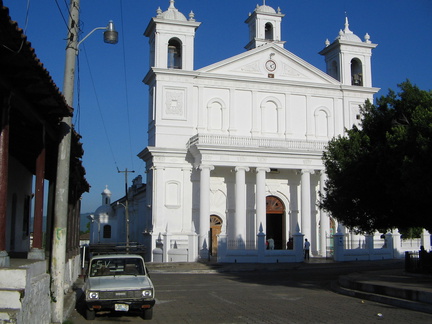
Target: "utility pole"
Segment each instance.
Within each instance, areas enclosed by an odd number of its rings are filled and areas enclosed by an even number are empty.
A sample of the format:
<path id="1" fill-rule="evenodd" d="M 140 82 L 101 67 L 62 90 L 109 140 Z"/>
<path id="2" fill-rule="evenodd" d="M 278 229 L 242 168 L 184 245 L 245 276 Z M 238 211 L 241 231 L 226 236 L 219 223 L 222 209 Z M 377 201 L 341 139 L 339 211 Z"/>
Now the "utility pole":
<path id="1" fill-rule="evenodd" d="M 128 196 L 128 189 L 127 191 L 128 185 L 128 173 L 133 173 L 136 171 L 128 171 L 127 167 L 124 171 L 118 170 L 118 173 L 124 173 L 125 175 L 125 208 L 126 228 L 126 252 L 129 253 L 130 247 L 130 242 L 129 235 L 130 231 L 129 224 L 129 215 Z"/>
<path id="2" fill-rule="evenodd" d="M 61 130 L 60 132 L 61 138 L 58 150 L 56 188 L 54 206 L 54 224 L 51 271 L 52 278 L 51 289 L 53 295 L 52 320 L 53 323 L 63 323 L 64 295 L 64 279 L 66 256 L 67 222 L 69 194 L 70 156 L 72 125 L 72 117 L 68 116 L 63 118 L 60 125 Z M 79 0 L 70 0 L 70 7 L 69 23 L 66 53 L 66 59 L 64 75 L 63 94 L 66 100 L 67 105 L 73 108 L 73 100 L 76 57 L 78 38 L 79 4 Z"/>
<path id="3" fill-rule="evenodd" d="M 52 254 L 51 271 L 52 281 L 51 285 L 52 299 L 55 301 L 52 306 L 52 323 L 63 323 L 64 295 L 64 279 L 66 260 L 67 222 L 69 203 L 69 183 L 72 128 L 72 117 L 68 116 L 63 118 L 60 124 L 60 139 L 58 150 L 56 185 L 54 204 L 54 224 Z M 106 28 L 100 27 L 94 29 L 78 43 L 78 31 L 80 0 L 70 0 L 68 30 L 64 76 L 63 93 L 66 102 L 69 107 L 73 107 L 76 59 L 80 43 L 96 30 L 101 29 L 107 29 L 104 33 L 104 43 L 115 44 L 118 42 L 118 33 L 114 30 L 114 25 L 111 20 Z"/>

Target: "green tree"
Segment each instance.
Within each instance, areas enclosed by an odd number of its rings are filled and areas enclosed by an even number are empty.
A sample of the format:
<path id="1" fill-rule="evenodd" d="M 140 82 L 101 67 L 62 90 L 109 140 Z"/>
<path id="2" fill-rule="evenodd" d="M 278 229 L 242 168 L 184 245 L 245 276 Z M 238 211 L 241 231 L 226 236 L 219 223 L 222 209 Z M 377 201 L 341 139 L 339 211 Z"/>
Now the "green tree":
<path id="1" fill-rule="evenodd" d="M 92 223 L 88 222 L 86 224 L 86 230 L 84 231 L 80 231 L 80 234 L 83 234 L 90 233 L 90 224 Z"/>
<path id="2" fill-rule="evenodd" d="M 323 155 L 323 159 L 328 178 L 322 193 L 320 207 L 331 213 L 331 215 L 351 229 L 364 232 L 382 231 L 393 228 L 405 230 L 414 227 L 421 227 L 432 231 L 432 221 L 430 203 L 432 199 L 432 92 L 423 90 L 407 81 L 398 85 L 401 91 L 397 94 L 390 89 L 387 96 L 380 97 L 373 106 L 368 100 L 361 108 L 361 127 L 355 127 L 346 131 L 346 135 L 337 137 L 330 141 Z"/>

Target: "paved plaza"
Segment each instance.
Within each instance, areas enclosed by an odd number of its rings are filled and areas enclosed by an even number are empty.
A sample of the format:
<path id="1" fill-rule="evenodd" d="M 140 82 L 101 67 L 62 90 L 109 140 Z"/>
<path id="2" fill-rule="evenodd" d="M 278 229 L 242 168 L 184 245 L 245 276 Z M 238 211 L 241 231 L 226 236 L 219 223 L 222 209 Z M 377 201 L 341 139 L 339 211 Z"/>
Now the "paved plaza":
<path id="1" fill-rule="evenodd" d="M 240 323 L 382 323 L 432 323 L 432 315 L 342 295 L 334 292 L 330 289 L 330 283 L 339 276 L 356 271 L 351 267 L 323 266 L 317 265 L 311 267 L 293 266 L 286 269 L 259 269 L 250 271 L 226 272 L 215 271 L 185 272 L 156 271 L 150 275 L 156 287 L 157 303 L 155 307 L 153 320 L 147 323 Z M 90 323 L 144 323 L 140 316 L 117 316 L 110 314 L 98 315 L 95 321 L 87 322 L 76 310 L 69 319 L 73 324 Z"/>

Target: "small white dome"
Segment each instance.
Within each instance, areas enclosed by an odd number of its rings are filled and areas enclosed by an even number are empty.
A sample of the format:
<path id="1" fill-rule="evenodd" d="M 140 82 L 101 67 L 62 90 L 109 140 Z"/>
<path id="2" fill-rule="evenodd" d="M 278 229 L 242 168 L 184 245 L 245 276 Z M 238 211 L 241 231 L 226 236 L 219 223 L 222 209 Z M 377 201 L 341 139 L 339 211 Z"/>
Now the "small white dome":
<path id="1" fill-rule="evenodd" d="M 340 30 L 339 34 L 336 38 L 336 40 L 338 39 L 347 41 L 358 42 L 362 42 L 362 40 L 349 29 L 349 26 L 348 19 L 346 16 L 345 21 L 345 28 L 344 30 Z"/>
<path id="2" fill-rule="evenodd" d="M 106 185 L 106 187 L 103 191 L 102 195 L 111 196 L 112 193 L 111 192 L 108 188 L 108 185 Z"/>
<path id="3" fill-rule="evenodd" d="M 174 3 L 175 2 L 174 0 L 170 0 L 170 4 L 169 9 L 161 13 L 158 12 L 158 16 L 156 17 L 165 19 L 170 20 L 187 21 L 186 17 L 180 12 L 175 8 Z"/>
<path id="4" fill-rule="evenodd" d="M 112 210 L 112 207 L 109 205 L 103 205 L 99 207 L 98 207 L 95 212 L 95 218 L 96 216 L 98 220 L 99 218 L 99 216 L 102 215 L 110 215 Z"/>
<path id="5" fill-rule="evenodd" d="M 258 6 L 257 4 L 257 7 L 255 11 L 258 13 L 271 13 L 275 14 L 276 13 L 275 9 L 272 8 L 272 7 L 265 5 Z"/>

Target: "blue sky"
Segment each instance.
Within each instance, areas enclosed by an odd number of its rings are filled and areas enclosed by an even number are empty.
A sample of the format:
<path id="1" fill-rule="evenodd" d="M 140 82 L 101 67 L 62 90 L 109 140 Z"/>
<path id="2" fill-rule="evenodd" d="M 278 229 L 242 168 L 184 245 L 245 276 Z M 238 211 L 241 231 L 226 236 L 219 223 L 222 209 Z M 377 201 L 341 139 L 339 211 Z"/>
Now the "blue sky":
<path id="1" fill-rule="evenodd" d="M 83 38 L 94 28 L 106 26 L 109 20 L 113 20 L 120 37 L 118 45 L 104 44 L 102 40 L 103 31 L 97 31 L 84 41 L 80 47 L 76 79 L 74 106 L 75 112 L 73 123 L 81 135 L 85 152 L 83 162 L 92 191 L 83 195 L 82 212 L 93 212 L 101 203 L 101 193 L 107 184 L 112 192 L 112 201 L 124 196 L 125 180 L 124 173 L 118 173 L 117 168 L 122 171 L 126 169 L 136 171 L 128 176 L 128 186 L 136 175 L 144 175 L 145 165 L 136 155 L 147 145 L 147 86 L 141 82 L 149 69 L 149 52 L 148 39 L 142 34 L 159 6 L 164 11 L 169 7 L 169 0 L 81 0 L 80 20 Z M 345 12 L 349 19 L 350 29 L 362 39 L 367 32 L 378 46 L 373 52 L 372 61 L 373 85 L 382 89 L 377 95 L 386 95 L 389 88 L 396 90 L 398 84 L 407 79 L 425 90 L 431 89 L 432 58 L 432 0 L 363 0 L 359 1 L 339 0 L 267 0 L 266 4 L 275 8 L 280 7 L 285 16 L 282 22 L 282 39 L 286 41 L 285 48 L 320 69 L 325 70 L 324 58 L 318 54 L 327 38 L 332 41 L 344 27 Z M 244 22 L 257 3 L 261 5 L 263 0 L 175 0 L 175 6 L 186 16 L 194 10 L 196 20 L 202 23 L 197 31 L 195 43 L 195 70 L 243 52 L 248 40 L 248 28 Z M 37 55 L 59 88 L 63 87 L 67 9 L 70 0 L 3 0 L 4 5 L 10 8 L 10 15 L 25 32 Z"/>

